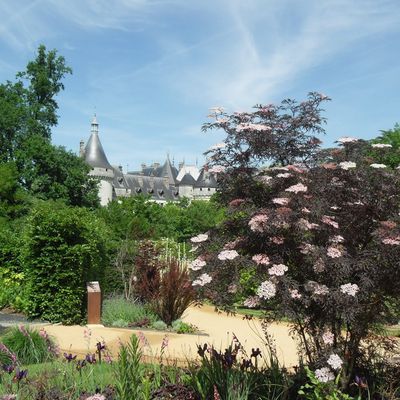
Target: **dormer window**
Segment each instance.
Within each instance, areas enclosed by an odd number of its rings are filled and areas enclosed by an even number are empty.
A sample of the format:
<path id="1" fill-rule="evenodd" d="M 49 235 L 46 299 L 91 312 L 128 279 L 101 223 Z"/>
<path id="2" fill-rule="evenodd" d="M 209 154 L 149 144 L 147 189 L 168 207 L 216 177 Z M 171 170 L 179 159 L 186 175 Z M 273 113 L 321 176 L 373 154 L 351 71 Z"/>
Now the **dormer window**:
<path id="1" fill-rule="evenodd" d="M 148 193 L 153 194 L 154 193 L 154 189 L 150 188 L 148 189 Z"/>
<path id="2" fill-rule="evenodd" d="M 161 196 L 163 196 L 164 192 L 164 190 L 160 189 L 162 190 L 158 190 L 158 194 Z"/>
<path id="3" fill-rule="evenodd" d="M 121 185 L 123 181 L 123 178 L 121 177 L 120 178 L 119 176 L 118 181 Z"/>
<path id="4" fill-rule="evenodd" d="M 136 193 L 141 193 L 142 191 L 143 190 L 139 187 L 140 188 L 136 188 Z"/>

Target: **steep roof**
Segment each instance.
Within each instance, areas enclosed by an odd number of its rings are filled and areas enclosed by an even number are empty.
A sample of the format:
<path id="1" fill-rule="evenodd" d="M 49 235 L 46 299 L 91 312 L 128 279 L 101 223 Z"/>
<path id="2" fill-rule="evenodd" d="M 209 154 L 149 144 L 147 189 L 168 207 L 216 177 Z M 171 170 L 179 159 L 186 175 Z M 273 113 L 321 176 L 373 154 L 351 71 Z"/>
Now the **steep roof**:
<path id="1" fill-rule="evenodd" d="M 180 186 L 193 186 L 197 183 L 196 182 L 192 175 L 188 173 L 187 173 L 183 176 L 182 180 L 177 184 Z"/>
<path id="2" fill-rule="evenodd" d="M 91 167 L 95 168 L 99 168 L 112 169 L 112 168 L 108 161 L 99 138 L 98 131 L 98 125 L 97 120 L 95 115 L 91 125 L 91 135 L 86 145 L 85 150 L 85 160 Z"/>
<path id="3" fill-rule="evenodd" d="M 210 173 L 204 169 L 202 169 L 200 174 L 194 186 L 198 188 L 202 187 L 217 188 L 217 182 L 215 177 L 214 174 Z"/>

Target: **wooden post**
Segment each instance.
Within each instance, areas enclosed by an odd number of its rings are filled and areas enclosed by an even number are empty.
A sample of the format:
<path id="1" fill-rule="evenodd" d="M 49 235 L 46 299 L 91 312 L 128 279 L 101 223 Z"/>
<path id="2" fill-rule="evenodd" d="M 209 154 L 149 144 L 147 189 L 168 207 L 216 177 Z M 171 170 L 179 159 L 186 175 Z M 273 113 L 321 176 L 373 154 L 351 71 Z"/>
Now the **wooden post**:
<path id="1" fill-rule="evenodd" d="M 101 324 L 101 292 L 99 282 L 95 281 L 87 283 L 87 324 Z"/>

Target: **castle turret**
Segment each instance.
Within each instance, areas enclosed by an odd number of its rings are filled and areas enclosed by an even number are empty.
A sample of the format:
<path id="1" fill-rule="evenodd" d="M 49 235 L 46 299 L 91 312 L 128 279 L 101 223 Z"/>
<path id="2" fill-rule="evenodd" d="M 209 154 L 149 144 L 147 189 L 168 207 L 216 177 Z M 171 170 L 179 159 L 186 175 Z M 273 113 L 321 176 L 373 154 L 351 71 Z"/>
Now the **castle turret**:
<path id="1" fill-rule="evenodd" d="M 99 125 L 95 114 L 91 126 L 91 135 L 85 149 L 84 153 L 86 162 L 91 168 L 89 175 L 99 179 L 100 180 L 99 191 L 99 196 L 101 205 L 105 206 L 112 200 L 113 194 L 113 188 L 112 184 L 114 176 L 114 171 L 112 167 L 109 163 L 106 156 L 99 138 Z"/>

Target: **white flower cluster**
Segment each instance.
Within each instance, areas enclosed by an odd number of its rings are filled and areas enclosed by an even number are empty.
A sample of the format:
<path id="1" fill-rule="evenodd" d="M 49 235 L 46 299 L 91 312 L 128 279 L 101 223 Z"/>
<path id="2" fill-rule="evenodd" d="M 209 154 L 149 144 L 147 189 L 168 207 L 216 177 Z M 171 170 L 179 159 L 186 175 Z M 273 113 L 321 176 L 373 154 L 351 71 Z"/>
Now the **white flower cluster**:
<path id="1" fill-rule="evenodd" d="M 291 174 L 286 172 L 287 173 L 280 173 L 275 176 L 278 178 L 288 178 L 292 176 Z"/>
<path id="2" fill-rule="evenodd" d="M 288 267 L 286 265 L 282 264 L 272 264 L 274 265 L 270 268 L 268 270 L 269 275 L 276 276 L 282 276 L 288 271 Z"/>
<path id="3" fill-rule="evenodd" d="M 346 283 L 348 284 L 341 285 L 340 288 L 341 292 L 348 295 L 353 297 L 356 295 L 359 290 L 359 288 L 357 284 Z"/>
<path id="4" fill-rule="evenodd" d="M 192 243 L 198 243 L 203 242 L 207 240 L 208 240 L 208 235 L 206 234 L 200 234 L 190 239 Z"/>
<path id="5" fill-rule="evenodd" d="M 331 381 L 332 381 L 336 378 L 335 377 L 333 373 L 329 368 L 325 367 L 315 370 L 315 375 L 317 379 L 321 382 L 325 383 Z"/>
<path id="6" fill-rule="evenodd" d="M 304 185 L 300 183 L 295 185 L 294 185 L 284 190 L 287 192 L 292 192 L 298 194 L 296 193 L 303 192 L 307 192 L 308 189 L 307 186 Z"/>
<path id="7" fill-rule="evenodd" d="M 272 282 L 268 281 L 263 281 L 257 291 L 257 295 L 261 298 L 266 299 L 270 299 L 274 297 L 276 293 L 276 287 Z"/>
<path id="8" fill-rule="evenodd" d="M 189 264 L 189 269 L 195 271 L 199 270 L 206 265 L 206 262 L 203 260 L 199 258 L 198 258 L 194 260 Z"/>
<path id="9" fill-rule="evenodd" d="M 383 169 L 388 167 L 384 164 L 372 163 L 374 164 L 370 164 L 370 168 L 371 167 L 375 169 Z"/>
<path id="10" fill-rule="evenodd" d="M 390 148 L 393 146 L 390 144 L 378 143 L 376 144 L 372 144 L 371 147 L 376 148 Z"/>
<path id="11" fill-rule="evenodd" d="M 192 282 L 192 286 L 203 286 L 211 282 L 212 281 L 212 277 L 206 273 L 205 273 L 201 275 L 198 278 Z"/>
<path id="12" fill-rule="evenodd" d="M 347 170 L 352 168 L 356 168 L 356 163 L 351 161 L 343 161 L 345 162 L 341 162 L 339 165 L 342 169 Z"/>
<path id="13" fill-rule="evenodd" d="M 228 260 L 232 260 L 239 256 L 238 252 L 235 250 L 222 250 L 218 255 L 218 259 L 223 261 Z"/>
<path id="14" fill-rule="evenodd" d="M 359 139 L 352 137 L 342 137 L 338 139 L 338 142 L 343 143 L 341 144 L 350 143 L 357 142 Z"/>
<path id="15" fill-rule="evenodd" d="M 237 124 L 236 130 L 237 132 L 241 132 L 245 130 L 252 130 L 260 132 L 263 131 L 270 131 L 271 129 L 271 127 L 267 126 L 268 125 L 249 123 L 242 123 L 238 125 Z"/>
<path id="16" fill-rule="evenodd" d="M 336 354 L 331 354 L 327 361 L 327 363 L 332 369 L 337 370 L 341 368 L 343 363 L 343 362 L 340 357 Z"/>

